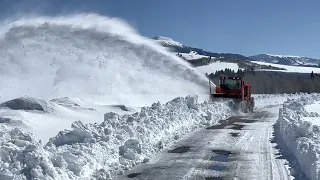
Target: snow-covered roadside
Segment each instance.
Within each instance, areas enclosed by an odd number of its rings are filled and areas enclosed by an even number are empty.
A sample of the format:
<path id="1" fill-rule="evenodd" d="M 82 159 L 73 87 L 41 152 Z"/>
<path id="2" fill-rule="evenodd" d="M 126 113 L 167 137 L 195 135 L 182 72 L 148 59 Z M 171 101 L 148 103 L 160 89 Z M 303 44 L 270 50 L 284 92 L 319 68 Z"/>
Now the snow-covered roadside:
<path id="1" fill-rule="evenodd" d="M 320 94 L 314 94 L 306 95 L 306 94 L 301 96 L 301 98 L 295 100 L 291 99 L 287 100 L 279 111 L 279 133 L 281 137 L 283 143 L 285 143 L 286 149 L 290 151 L 289 153 L 295 156 L 295 158 L 299 164 L 299 168 L 309 179 L 314 180 L 320 179 L 320 126 L 314 125 L 307 119 L 310 117 L 316 117 L 320 115 L 315 112 L 310 112 L 306 111 L 305 106 L 312 104 L 320 100 Z"/>
<path id="2" fill-rule="evenodd" d="M 296 99 L 305 94 L 302 93 L 298 93 L 294 94 L 255 94 L 251 95 L 254 97 L 255 104 L 255 108 L 258 109 L 262 109 L 266 107 L 272 107 L 281 106 L 288 98 L 291 99 Z"/>
<path id="3" fill-rule="evenodd" d="M 105 179 L 109 177 L 111 173 L 121 172 L 134 166 L 139 163 L 146 162 L 155 154 L 171 144 L 185 134 L 209 124 L 215 123 L 219 120 L 224 119 L 232 115 L 229 107 L 226 102 L 206 103 L 198 103 L 198 98 L 189 96 L 184 98 L 177 98 L 165 104 L 155 103 L 150 107 L 143 107 L 140 112 L 129 115 L 119 115 L 115 113 L 106 113 L 102 123 L 84 124 L 80 121 L 72 123 L 72 130 L 65 130 L 60 132 L 56 137 L 52 137 L 47 144 L 43 146 L 33 135 L 18 128 L 7 128 L 5 123 L 1 125 L 0 130 L 0 179 L 33 179 L 37 178 L 42 179 L 74 179 L 80 177 L 86 179 Z"/>
<path id="4" fill-rule="evenodd" d="M 312 104 L 308 105 L 305 106 L 306 111 L 310 113 L 319 114 L 320 114 L 320 101 L 316 101 Z M 312 117 L 304 117 L 304 119 L 310 122 L 314 125 L 320 126 L 320 116 L 314 116 Z"/>

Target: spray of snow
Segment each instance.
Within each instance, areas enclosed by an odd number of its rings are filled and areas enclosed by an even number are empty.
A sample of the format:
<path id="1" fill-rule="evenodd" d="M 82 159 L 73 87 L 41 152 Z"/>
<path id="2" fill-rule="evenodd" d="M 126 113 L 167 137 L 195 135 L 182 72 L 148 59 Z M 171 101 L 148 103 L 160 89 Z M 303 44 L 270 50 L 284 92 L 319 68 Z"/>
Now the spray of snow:
<path id="1" fill-rule="evenodd" d="M 111 103 L 132 103 L 136 106 L 138 102 L 142 105 L 149 104 L 157 99 L 166 101 L 178 96 L 207 93 L 206 80 L 204 76 L 198 73 L 185 62 L 170 53 L 163 47 L 151 40 L 141 36 L 127 24 L 121 20 L 93 14 L 82 14 L 62 17 L 33 17 L 12 21 L 0 22 L 0 84 L 5 85 L 0 87 L 0 102 L 26 95 L 40 98 L 46 100 L 59 97 L 80 97 L 95 101 Z"/>

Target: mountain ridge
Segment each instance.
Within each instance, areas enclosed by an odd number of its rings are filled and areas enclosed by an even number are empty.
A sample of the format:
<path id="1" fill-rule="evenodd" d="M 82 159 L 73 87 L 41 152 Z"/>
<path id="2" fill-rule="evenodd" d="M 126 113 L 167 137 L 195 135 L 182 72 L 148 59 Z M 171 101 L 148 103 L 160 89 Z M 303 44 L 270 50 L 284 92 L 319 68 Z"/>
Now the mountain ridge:
<path id="1" fill-rule="evenodd" d="M 245 56 L 240 54 L 232 53 L 219 53 L 213 52 L 200 48 L 192 47 L 179 42 L 172 39 L 173 38 L 162 36 L 156 36 L 152 38 L 152 39 L 156 41 L 161 44 L 161 45 L 170 49 L 171 51 L 179 53 L 186 53 L 195 52 L 200 55 L 209 56 L 215 58 L 223 59 L 242 60 L 257 61 L 278 64 L 295 66 L 314 67 L 320 67 L 320 59 L 311 58 L 303 56 L 283 55 L 277 55 L 265 53 L 249 56 Z"/>
<path id="2" fill-rule="evenodd" d="M 282 55 L 267 54 L 257 54 L 259 55 L 249 56 L 249 57 L 255 61 L 259 61 L 264 62 L 277 64 L 288 65 L 298 66 L 313 67 L 320 67 L 320 59 L 311 58 L 303 56 Z"/>
<path id="3" fill-rule="evenodd" d="M 161 45 L 170 49 L 175 52 L 180 53 L 189 53 L 193 51 L 200 55 L 209 56 L 215 58 L 223 58 L 237 60 L 252 60 L 252 59 L 246 56 L 240 54 L 230 53 L 215 53 L 201 48 L 197 48 L 185 45 L 181 43 L 176 41 L 171 38 L 163 36 L 156 36 L 152 38 L 154 40 L 161 44 Z M 180 45 L 175 45 L 175 44 L 179 44 Z"/>

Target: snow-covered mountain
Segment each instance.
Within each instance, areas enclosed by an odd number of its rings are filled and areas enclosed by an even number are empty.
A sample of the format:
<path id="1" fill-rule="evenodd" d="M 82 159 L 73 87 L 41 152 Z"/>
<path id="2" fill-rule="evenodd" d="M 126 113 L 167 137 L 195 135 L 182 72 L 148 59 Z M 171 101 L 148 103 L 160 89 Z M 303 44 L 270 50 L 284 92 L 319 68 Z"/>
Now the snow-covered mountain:
<path id="1" fill-rule="evenodd" d="M 182 43 L 175 41 L 172 39 L 168 37 L 161 36 L 157 36 L 153 38 L 155 40 L 161 44 L 165 46 L 174 46 L 183 47 L 184 45 Z"/>
<path id="2" fill-rule="evenodd" d="M 167 48 L 171 49 L 171 51 L 179 53 L 183 53 L 190 54 L 190 52 L 194 52 L 198 54 L 196 55 L 206 56 L 210 56 L 213 58 L 221 58 L 239 60 L 253 60 L 248 57 L 239 54 L 227 53 L 215 53 L 199 48 L 192 47 L 188 46 L 176 41 L 171 38 L 162 36 L 157 36 L 152 38 L 163 46 L 167 47 Z"/>
<path id="3" fill-rule="evenodd" d="M 257 54 L 259 55 L 249 56 L 252 60 L 264 62 L 270 63 L 287 65 L 302 66 L 319 66 L 320 62 L 320 60 L 318 59 L 311 58 L 299 56 L 282 55 L 264 54 Z"/>
<path id="4" fill-rule="evenodd" d="M 239 60 L 259 61 L 262 62 L 277 64 L 297 66 L 319 67 L 320 63 L 320 59 L 316 59 L 307 57 L 299 56 L 282 55 L 264 54 L 260 54 L 252 56 L 248 56 L 248 57 L 240 54 L 228 53 L 216 53 L 212 52 L 199 48 L 191 47 L 183 44 L 168 37 L 162 36 L 157 36 L 152 38 L 163 46 L 164 46 L 170 49 L 174 52 L 185 54 L 189 55 L 184 59 L 188 60 L 194 60 L 189 58 L 190 51 L 191 52 L 195 52 L 198 56 L 194 56 L 195 58 L 193 59 L 196 59 L 196 57 L 209 56 L 216 58 Z"/>

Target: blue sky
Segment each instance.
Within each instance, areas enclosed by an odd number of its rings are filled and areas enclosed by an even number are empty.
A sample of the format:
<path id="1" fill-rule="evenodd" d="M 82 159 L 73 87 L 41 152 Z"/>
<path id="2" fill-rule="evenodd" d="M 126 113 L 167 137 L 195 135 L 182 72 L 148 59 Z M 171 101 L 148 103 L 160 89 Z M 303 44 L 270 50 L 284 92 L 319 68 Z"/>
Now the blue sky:
<path id="1" fill-rule="evenodd" d="M 294 55 L 320 58 L 320 0 L 267 0 L 263 1 L 255 0 L 162 0 L 155 1 L 149 0 L 52 0 L 0 0 L 0 19 L 32 13 L 37 13 L 47 15 L 56 15 L 81 12 L 93 12 L 113 17 L 120 17 L 128 22 L 143 35 L 150 37 L 161 35 L 170 37 L 187 45 L 206 49 L 215 52 L 228 52 L 239 53 L 245 55 L 252 55 L 262 53 Z"/>

